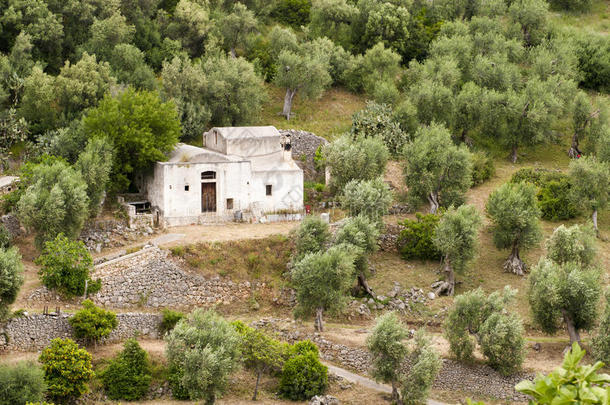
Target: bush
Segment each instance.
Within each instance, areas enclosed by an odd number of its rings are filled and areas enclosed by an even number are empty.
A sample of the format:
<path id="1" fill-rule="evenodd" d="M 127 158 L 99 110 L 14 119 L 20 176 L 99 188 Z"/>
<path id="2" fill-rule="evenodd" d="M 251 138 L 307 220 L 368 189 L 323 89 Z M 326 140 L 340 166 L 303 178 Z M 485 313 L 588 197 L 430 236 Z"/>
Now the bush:
<path id="1" fill-rule="evenodd" d="M 387 214 L 388 210 L 393 199 L 392 192 L 382 178 L 370 180 L 353 180 L 346 184 L 340 199 L 342 207 L 352 216 L 362 215 L 383 227 L 382 220 L 383 215 Z"/>
<path id="2" fill-rule="evenodd" d="M 6 250 L 0 247 L 0 324 L 10 315 L 9 306 L 14 303 L 16 299 L 21 286 L 24 280 L 23 271 L 23 266 L 20 255 L 17 248 L 13 247 Z"/>
<path id="3" fill-rule="evenodd" d="M 537 194 L 538 204 L 541 211 L 541 218 L 553 221 L 564 220 L 576 217 L 578 214 L 578 209 L 574 204 L 571 198 L 571 182 L 568 176 L 561 174 L 558 180 L 554 180 L 545 181 L 539 188 Z"/>
<path id="4" fill-rule="evenodd" d="M 42 370 L 32 363 L 21 362 L 14 366 L 4 365 L 0 365 L 0 405 L 8 405 L 23 404 L 27 402 L 37 402 L 42 400 L 45 389 L 44 374 Z"/>
<path id="5" fill-rule="evenodd" d="M 310 19 L 311 0 L 279 0 L 271 14 L 274 18 L 283 23 L 298 28 L 301 26 L 308 26 Z"/>
<path id="6" fill-rule="evenodd" d="M 172 310 L 165 307 L 162 311 L 162 320 L 160 326 L 161 331 L 163 335 L 172 331 L 176 325 L 181 319 L 185 318 L 185 314 L 181 312 Z"/>
<path id="7" fill-rule="evenodd" d="M 546 169 L 527 167 L 517 170 L 511 177 L 510 183 L 516 183 L 525 182 L 540 186 L 543 182 L 544 176 L 550 172 L 550 171 Z"/>
<path id="8" fill-rule="evenodd" d="M 80 349 L 76 343 L 70 339 L 54 339 L 49 346 L 43 350 L 39 359 L 44 373 L 44 379 L 47 385 L 47 396 L 51 399 L 58 402 L 71 402 L 89 391 L 87 384 L 94 375 L 91 363 L 91 356 L 85 349 Z"/>
<path id="9" fill-rule="evenodd" d="M 295 356 L 288 360 L 284 365 L 281 376 L 279 388 L 281 394 L 286 398 L 297 401 L 309 400 L 312 397 L 324 393 L 328 385 L 328 369 L 319 360 L 317 355 L 310 351 L 305 354 Z"/>
<path id="10" fill-rule="evenodd" d="M 405 145 L 408 141 L 408 135 L 400 128 L 400 124 L 394 120 L 392 109 L 389 105 L 370 101 L 366 103 L 366 108 L 355 113 L 352 118 L 352 127 L 351 131 L 354 136 L 372 137 L 376 137 L 382 140 L 392 155 L 397 156 L 401 153 Z M 381 89 L 378 82 L 376 88 Z"/>
<path id="11" fill-rule="evenodd" d="M 83 308 L 70 318 L 69 322 L 72 327 L 77 338 L 83 338 L 89 341 L 97 342 L 101 338 L 108 336 L 118 325 L 115 313 L 103 309 L 95 306 L 91 300 L 86 300 L 82 302 Z"/>
<path id="12" fill-rule="evenodd" d="M 11 236 L 8 230 L 4 225 L 0 223 L 0 249 L 8 249 L 11 245 Z"/>
<path id="13" fill-rule="evenodd" d="M 481 184 L 492 177 L 495 173 L 495 167 L 493 161 L 493 159 L 484 153 L 480 152 L 476 152 L 472 155 L 473 157 L 473 166 L 472 173 L 473 187 Z"/>
<path id="14" fill-rule="evenodd" d="M 93 266 L 93 261 L 90 254 L 82 241 L 77 241 L 71 240 L 62 234 L 59 234 L 53 241 L 46 242 L 42 254 L 35 260 L 36 264 L 40 265 L 39 275 L 43 284 L 50 289 L 56 289 L 59 293 L 68 297 L 80 295 L 84 295 L 85 283 L 88 282 L 87 293 L 96 293 L 101 287 L 101 280 L 92 281 L 90 277 L 90 272 Z"/>
<path id="15" fill-rule="evenodd" d="M 397 241 L 397 248 L 402 258 L 406 260 L 416 259 L 425 260 L 440 260 L 441 254 L 434 244 L 435 230 L 440 220 L 440 216 L 435 214 L 424 214 L 416 213 L 416 220 L 405 219 L 400 225 L 404 227 L 400 232 Z"/>
<path id="16" fill-rule="evenodd" d="M 606 364 L 610 364 L 610 289 L 607 289 L 605 296 L 606 302 L 604 311 L 597 333 L 593 338 L 592 345 L 592 350 L 596 359 L 605 363 Z"/>
<path id="17" fill-rule="evenodd" d="M 117 400 L 127 400 L 129 401 L 141 399 L 148 391 L 152 377 L 150 364 L 147 352 L 143 350 L 135 339 L 130 339 L 125 342 L 123 351 L 118 354 L 111 362 L 109 366 L 102 372 L 101 379 L 106 393 L 110 399 Z"/>
<path id="18" fill-rule="evenodd" d="M 299 341 L 290 346 L 290 352 L 292 356 L 300 355 L 304 355 L 308 353 L 314 353 L 317 358 L 319 355 L 319 350 L 316 344 L 309 340 L 302 340 L 304 341 Z"/>
<path id="19" fill-rule="evenodd" d="M 554 9 L 572 11 L 579 11 L 581 12 L 589 10 L 591 8 L 592 0 L 550 0 L 549 3 Z"/>
<path id="20" fill-rule="evenodd" d="M 504 375 L 508 375 L 518 370 L 523 362 L 525 354 L 524 347 L 525 347 L 524 330 L 520 319 L 515 314 L 494 313 L 485 321 L 480 330 L 480 344 L 482 353 L 487 357 L 489 365 Z"/>

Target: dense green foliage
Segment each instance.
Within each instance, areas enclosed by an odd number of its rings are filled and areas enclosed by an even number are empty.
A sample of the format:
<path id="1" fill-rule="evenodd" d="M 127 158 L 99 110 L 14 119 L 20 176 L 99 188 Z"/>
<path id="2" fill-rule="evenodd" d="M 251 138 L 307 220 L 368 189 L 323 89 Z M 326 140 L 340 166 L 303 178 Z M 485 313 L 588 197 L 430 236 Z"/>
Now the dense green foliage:
<path id="1" fill-rule="evenodd" d="M 610 400 L 608 390 L 603 386 L 610 384 L 610 375 L 596 372 L 604 366 L 600 361 L 592 365 L 579 365 L 586 353 L 577 343 L 573 343 L 571 350 L 566 353 L 562 365 L 548 375 L 538 375 L 534 381 L 523 381 L 516 385 L 515 389 L 532 397 L 533 404 L 548 405 L 559 403 L 579 403 L 602 404 L 606 403 Z"/>
<path id="2" fill-rule="evenodd" d="M 524 331 L 521 320 L 515 315 L 504 312 L 513 299 L 516 292 L 507 287 L 502 291 L 496 291 L 488 296 L 479 288 L 456 297 L 454 304 L 447 316 L 443 325 L 444 335 L 450 343 L 450 350 L 460 361 L 469 361 L 473 359 L 473 354 L 476 344 L 480 344 L 481 350 L 487 359 L 488 364 L 504 374 L 509 374 L 519 370 L 523 362 L 525 353 L 525 341 L 523 335 Z"/>
<path id="3" fill-rule="evenodd" d="M 44 374 L 44 379 L 47 386 L 47 397 L 60 403 L 73 401 L 88 392 L 88 382 L 93 378 L 94 374 L 91 362 L 91 355 L 85 350 L 80 348 L 75 342 L 70 339 L 54 339 L 42 352 L 39 358 Z"/>
<path id="4" fill-rule="evenodd" d="M 162 320 L 160 326 L 162 334 L 165 334 L 171 332 L 179 321 L 185 317 L 184 313 L 172 310 L 167 308 L 163 308 L 161 312 L 162 312 Z"/>
<path id="5" fill-rule="evenodd" d="M 547 252 L 547 257 L 551 260 L 561 265 L 570 262 L 575 262 L 585 267 L 593 265 L 595 261 L 597 250 L 595 235 L 594 231 L 590 226 L 576 225 L 568 227 L 561 225 L 554 230 L 554 232 L 546 242 Z"/>
<path id="6" fill-rule="evenodd" d="M 594 157 L 587 156 L 572 161 L 570 164 L 569 174 L 571 179 L 573 201 L 582 209 L 592 213 L 593 224 L 596 231 L 598 230 L 597 221 L 597 212 L 605 208 L 610 197 L 610 163 L 599 161 Z"/>
<path id="7" fill-rule="evenodd" d="M 314 215 L 306 217 L 295 231 L 294 237 L 295 251 L 294 260 L 297 261 L 301 259 L 308 254 L 323 251 L 330 240 L 331 236 L 329 229 L 329 225 L 318 216 Z"/>
<path id="8" fill-rule="evenodd" d="M 495 173 L 495 167 L 493 161 L 491 157 L 481 152 L 475 152 L 472 156 L 472 182 L 473 186 L 479 185 L 490 179 Z"/>
<path id="9" fill-rule="evenodd" d="M 440 215 L 434 214 L 426 214 L 416 213 L 416 220 L 406 219 L 398 224 L 403 228 L 398 235 L 397 244 L 397 248 L 402 258 L 406 260 L 416 259 L 425 260 L 436 260 L 441 258 L 441 254 L 434 244 L 435 232 L 437 226 L 440 220 Z"/>
<path id="10" fill-rule="evenodd" d="M 19 291 L 24 281 L 23 266 L 19 252 L 17 248 L 11 248 L 5 249 L 0 246 L 0 322 L 5 321 L 10 311 L 10 305 L 15 302 Z"/>
<path id="11" fill-rule="evenodd" d="M 5 250 L 11 247 L 12 239 L 12 238 L 7 228 L 2 224 L 0 224 L 0 249 L 5 249 Z"/>
<path id="12" fill-rule="evenodd" d="M 71 240 L 62 234 L 59 234 L 54 240 L 46 242 L 43 250 L 40 256 L 36 260 L 36 264 L 40 265 L 39 275 L 43 284 L 49 288 L 57 290 L 60 293 L 68 297 L 83 295 L 85 291 L 85 285 L 87 282 L 87 293 L 91 294 L 97 292 L 101 287 L 101 283 L 99 280 L 93 281 L 90 276 L 93 269 L 93 260 L 88 250 L 82 241 Z"/>
<path id="13" fill-rule="evenodd" d="M 152 377 L 151 374 L 151 367 L 147 352 L 143 350 L 135 339 L 128 339 L 124 344 L 123 350 L 116 355 L 111 361 L 107 368 L 103 370 L 100 376 L 106 393 L 111 400 L 119 400 L 123 399 L 129 401 L 141 399 L 148 391 Z"/>
<path id="14" fill-rule="evenodd" d="M 362 136 L 367 137 L 376 137 L 381 139 L 389 151 L 394 156 L 399 156 L 408 140 L 408 136 L 401 128 L 399 123 L 394 120 L 391 107 L 385 104 L 380 104 L 373 102 L 367 102 L 366 108 L 354 114 L 352 121 L 352 127 L 351 131 L 354 137 Z"/>
<path id="15" fill-rule="evenodd" d="M 119 325 L 115 313 L 103 309 L 94 305 L 91 300 L 85 300 L 81 303 L 83 308 L 74 314 L 68 321 L 73 328 L 75 337 L 84 339 L 90 342 L 96 342 L 100 339 L 106 337 Z"/>
<path id="16" fill-rule="evenodd" d="M 284 363 L 280 379 L 279 388 L 280 393 L 285 397 L 292 400 L 299 401 L 307 400 L 316 395 L 323 394 L 328 385 L 328 369 L 319 360 L 317 354 L 310 351 L 304 354 L 299 354 L 291 358 Z"/>
<path id="17" fill-rule="evenodd" d="M 229 375 L 238 368 L 240 351 L 240 336 L 230 323 L 212 310 L 205 311 L 201 309 L 197 309 L 186 318 L 181 320 L 166 338 L 167 344 L 166 350 L 170 375 L 169 379 L 173 394 L 178 399 L 204 400 L 212 404 L 226 389 Z"/>
<path id="18" fill-rule="evenodd" d="M 605 294 L 605 305 L 601 320 L 596 335 L 594 336 L 591 344 L 593 353 L 596 359 L 605 363 L 606 364 L 610 364 L 610 290 L 607 290 Z"/>
<path id="19" fill-rule="evenodd" d="M 42 371 L 39 367 L 31 363 L 21 362 L 15 365 L 0 365 L 0 405 L 21 405 L 30 402 L 38 402 L 42 401 L 46 386 L 44 380 L 44 375 Z"/>
<path id="20" fill-rule="evenodd" d="M 104 138 L 95 138 L 90 140 L 84 150 L 79 156 L 77 161 L 75 167 L 80 173 L 87 186 L 87 193 L 89 204 L 88 208 L 89 216 L 95 218 L 101 209 L 101 205 L 109 178 L 113 157 L 113 149 L 111 144 Z"/>
<path id="21" fill-rule="evenodd" d="M 353 180 L 345 185 L 340 201 L 344 209 L 352 216 L 363 215 L 382 226 L 382 216 L 387 213 L 392 202 L 392 193 L 387 184 L 380 177 L 372 180 Z"/>

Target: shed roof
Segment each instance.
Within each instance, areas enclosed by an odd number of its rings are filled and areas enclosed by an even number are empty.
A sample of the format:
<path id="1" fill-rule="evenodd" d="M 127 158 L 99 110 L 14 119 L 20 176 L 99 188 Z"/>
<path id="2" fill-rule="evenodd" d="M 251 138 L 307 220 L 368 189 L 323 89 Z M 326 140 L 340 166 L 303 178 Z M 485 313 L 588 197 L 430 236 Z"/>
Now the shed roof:
<path id="1" fill-rule="evenodd" d="M 226 139 L 233 139 L 256 138 L 265 138 L 280 137 L 281 135 L 277 129 L 273 126 L 252 126 L 248 127 L 215 127 L 210 130 L 215 131 L 219 133 L 220 135 Z"/>
<path id="2" fill-rule="evenodd" d="M 0 176 L 0 187 L 4 187 L 12 184 L 19 180 L 19 177 L 13 176 Z"/>
<path id="3" fill-rule="evenodd" d="M 239 158 L 223 154 L 209 149 L 203 148 L 181 143 L 179 143 L 171 153 L 166 163 L 217 163 L 224 162 L 239 161 Z"/>

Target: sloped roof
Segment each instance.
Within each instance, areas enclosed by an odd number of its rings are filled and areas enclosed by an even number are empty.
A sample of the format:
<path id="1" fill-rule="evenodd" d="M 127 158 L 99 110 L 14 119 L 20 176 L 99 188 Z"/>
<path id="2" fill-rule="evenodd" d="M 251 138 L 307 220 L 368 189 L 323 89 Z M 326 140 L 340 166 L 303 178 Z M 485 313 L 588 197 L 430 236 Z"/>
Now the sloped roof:
<path id="1" fill-rule="evenodd" d="M 217 131 L 223 138 L 228 139 L 260 138 L 264 138 L 279 137 L 281 136 L 278 130 L 273 126 L 253 126 L 249 127 L 214 127 L 209 131 Z"/>
<path id="2" fill-rule="evenodd" d="M 166 163 L 214 163 L 225 162 L 240 161 L 235 157 L 225 155 L 221 153 L 204 148 L 194 146 L 181 143 L 179 143 L 171 153 Z"/>

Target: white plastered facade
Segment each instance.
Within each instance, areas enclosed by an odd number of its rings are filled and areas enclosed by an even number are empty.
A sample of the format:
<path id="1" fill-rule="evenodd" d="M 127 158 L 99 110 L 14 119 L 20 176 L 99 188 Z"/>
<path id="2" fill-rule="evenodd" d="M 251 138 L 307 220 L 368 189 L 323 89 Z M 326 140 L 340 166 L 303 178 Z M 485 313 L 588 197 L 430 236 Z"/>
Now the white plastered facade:
<path id="1" fill-rule="evenodd" d="M 213 128 L 203 135 L 204 148 L 182 144 L 177 145 L 166 162 L 156 162 L 153 173 L 145 183 L 145 190 L 152 207 L 158 214 L 159 223 L 168 226 L 223 222 L 233 220 L 237 211 L 241 211 L 244 217 L 255 220 L 267 214 L 282 212 L 300 212 L 303 208 L 303 173 L 293 160 L 286 141 L 274 126 L 262 127 L 231 127 Z"/>

